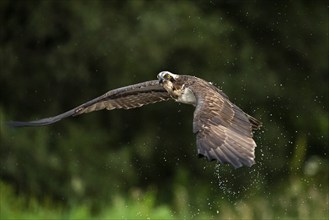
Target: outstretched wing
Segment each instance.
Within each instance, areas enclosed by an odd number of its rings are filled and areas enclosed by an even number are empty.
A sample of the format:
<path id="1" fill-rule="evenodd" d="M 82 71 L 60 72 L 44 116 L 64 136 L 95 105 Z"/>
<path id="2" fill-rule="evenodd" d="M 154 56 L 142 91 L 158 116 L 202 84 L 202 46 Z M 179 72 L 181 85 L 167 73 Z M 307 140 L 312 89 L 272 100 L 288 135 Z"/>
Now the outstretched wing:
<path id="1" fill-rule="evenodd" d="M 51 124 L 56 122 L 62 119 L 70 116 L 74 116 L 104 109 L 110 110 L 115 109 L 128 109 L 133 108 L 140 107 L 144 105 L 154 103 L 171 99 L 170 95 L 167 92 L 162 86 L 160 86 L 158 80 L 152 80 L 141 83 L 128 86 L 109 91 L 103 95 L 85 103 L 75 108 L 56 116 L 28 122 L 13 121 L 7 122 L 11 126 L 17 127 L 24 126 L 41 126 Z"/>
<path id="2" fill-rule="evenodd" d="M 209 160 L 218 160 L 221 164 L 228 163 L 237 168 L 245 165 L 250 167 L 254 164 L 256 143 L 254 142 L 253 138 L 252 130 L 260 127 L 260 122 L 243 112 L 239 107 L 230 102 L 225 94 L 208 83 L 204 81 L 199 81 L 190 86 L 195 95 L 197 100 L 196 108 L 194 113 L 193 130 L 196 134 L 198 151 L 199 155 L 203 155 Z"/>

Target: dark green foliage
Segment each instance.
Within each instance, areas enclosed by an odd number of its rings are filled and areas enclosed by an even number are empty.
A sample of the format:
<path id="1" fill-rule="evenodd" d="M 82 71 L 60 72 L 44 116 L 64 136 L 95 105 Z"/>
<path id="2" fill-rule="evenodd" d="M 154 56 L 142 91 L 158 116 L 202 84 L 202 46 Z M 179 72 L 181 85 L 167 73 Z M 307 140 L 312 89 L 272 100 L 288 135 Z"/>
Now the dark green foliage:
<path id="1" fill-rule="evenodd" d="M 113 200 L 114 194 L 130 195 L 135 189 L 157 191 L 157 203 L 165 203 L 184 213 L 179 196 L 188 200 L 190 210 L 208 209 L 208 203 L 218 204 L 222 199 L 233 203 L 238 200 L 260 196 L 266 199 L 273 194 L 289 191 L 287 179 L 299 180 L 304 187 L 316 186 L 321 192 L 328 190 L 328 75 L 328 13 L 326 3 L 319 1 L 279 1 L 271 2 L 245 1 L 147 1 L 140 0 L 129 1 L 22 1 L 0 0 L 0 122 L 0 180 L 13 186 L 17 193 L 36 196 L 40 199 L 50 198 L 64 205 L 88 203 L 95 212 L 104 204 Z M 21 120 L 30 120 L 56 115 L 115 88 L 156 78 L 157 72 L 167 70 L 180 74 L 195 75 L 215 83 L 241 108 L 263 122 L 263 129 L 255 134 L 257 163 L 254 167 L 235 170 L 225 165 L 215 168 L 215 164 L 197 158 L 195 140 L 192 130 L 193 107 L 172 102 L 160 103 L 129 111 L 121 110 L 99 112 L 68 119 L 47 127 L 11 129 L 4 126 L 3 122 L 10 119 Z"/>

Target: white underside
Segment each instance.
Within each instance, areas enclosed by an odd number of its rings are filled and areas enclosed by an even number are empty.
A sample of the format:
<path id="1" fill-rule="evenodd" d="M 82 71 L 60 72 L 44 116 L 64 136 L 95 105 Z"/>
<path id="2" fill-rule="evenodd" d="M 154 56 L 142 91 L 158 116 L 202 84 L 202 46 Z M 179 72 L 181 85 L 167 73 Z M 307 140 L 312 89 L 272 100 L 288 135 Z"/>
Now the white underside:
<path id="1" fill-rule="evenodd" d="M 181 96 L 178 97 L 177 101 L 185 104 L 189 104 L 196 105 L 196 98 L 194 94 L 189 88 L 185 88 L 184 91 Z"/>

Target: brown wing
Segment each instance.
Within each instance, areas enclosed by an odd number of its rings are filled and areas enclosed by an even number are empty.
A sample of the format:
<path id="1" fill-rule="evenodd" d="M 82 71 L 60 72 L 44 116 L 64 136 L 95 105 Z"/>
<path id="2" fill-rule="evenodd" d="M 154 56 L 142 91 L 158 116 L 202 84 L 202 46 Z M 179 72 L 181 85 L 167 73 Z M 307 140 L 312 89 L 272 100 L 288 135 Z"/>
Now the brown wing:
<path id="1" fill-rule="evenodd" d="M 17 127 L 24 126 L 41 126 L 51 124 L 56 122 L 62 119 L 70 116 L 74 116 L 104 109 L 110 110 L 115 109 L 128 109 L 133 108 L 140 107 L 144 105 L 154 103 L 171 99 L 171 98 L 164 88 L 160 86 L 157 80 L 154 80 L 132 85 L 109 91 L 103 95 L 85 103 L 77 107 L 66 112 L 56 116 L 33 121 L 26 122 L 14 121 L 8 122 L 9 125 Z"/>
<path id="2" fill-rule="evenodd" d="M 197 105 L 194 113 L 193 130 L 197 137 L 198 154 L 205 156 L 209 160 L 218 160 L 221 164 L 228 163 L 237 168 L 245 165 L 251 167 L 254 163 L 255 154 L 254 152 L 256 145 L 253 138 L 252 129 L 260 127 L 260 122 L 245 113 L 238 107 L 229 101 L 226 95 L 221 91 L 219 91 L 206 82 L 202 81 L 194 83 L 191 88 L 197 99 Z"/>

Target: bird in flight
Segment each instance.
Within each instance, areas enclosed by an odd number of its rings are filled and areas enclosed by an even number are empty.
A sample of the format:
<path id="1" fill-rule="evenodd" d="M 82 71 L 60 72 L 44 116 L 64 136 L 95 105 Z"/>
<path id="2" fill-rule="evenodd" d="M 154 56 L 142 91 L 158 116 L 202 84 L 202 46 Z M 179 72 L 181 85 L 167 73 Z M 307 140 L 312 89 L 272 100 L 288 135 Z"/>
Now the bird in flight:
<path id="1" fill-rule="evenodd" d="M 261 122 L 244 112 L 229 100 L 229 99 L 222 91 L 212 84 L 204 80 L 194 76 L 174 74 L 168 71 L 162 71 L 157 76 L 158 80 L 152 80 L 112 90 L 104 94 L 77 107 L 56 116 L 28 122 L 14 121 L 7 122 L 12 126 L 16 127 L 31 126 L 42 126 L 52 124 L 68 117 L 105 109 L 109 110 L 118 109 L 128 109 L 140 107 L 144 105 L 173 99 L 178 102 L 193 105 L 195 108 L 193 122 L 193 131 L 196 136 L 197 151 L 200 157 L 205 156 L 209 161 L 216 160 L 222 164 L 228 163 L 237 168 L 244 165 L 249 167 L 255 164 L 255 150 L 256 144 L 253 138 L 253 131 L 261 128 Z"/>

